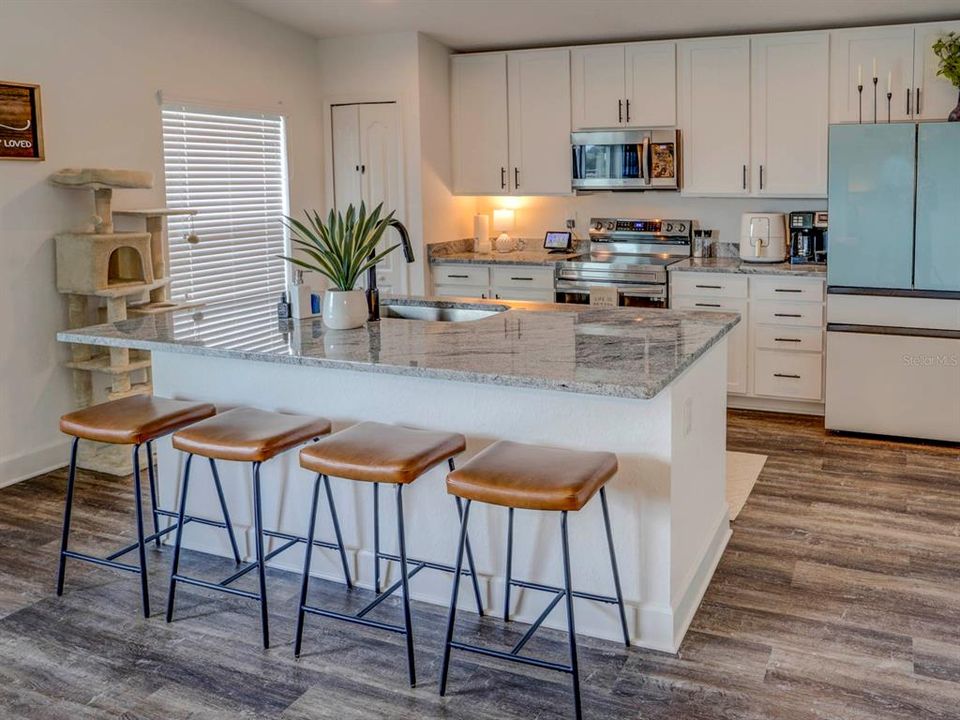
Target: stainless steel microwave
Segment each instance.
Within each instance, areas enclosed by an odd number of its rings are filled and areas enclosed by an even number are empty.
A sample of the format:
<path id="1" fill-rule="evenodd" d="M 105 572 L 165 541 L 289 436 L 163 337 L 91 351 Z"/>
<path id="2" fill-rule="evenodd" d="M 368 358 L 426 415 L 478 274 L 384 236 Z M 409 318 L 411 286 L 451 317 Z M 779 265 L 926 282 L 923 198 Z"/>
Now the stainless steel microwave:
<path id="1" fill-rule="evenodd" d="M 680 190 L 680 132 L 675 129 L 654 129 L 650 130 L 609 131 L 592 131 L 572 133 L 573 188 L 587 190 Z"/>

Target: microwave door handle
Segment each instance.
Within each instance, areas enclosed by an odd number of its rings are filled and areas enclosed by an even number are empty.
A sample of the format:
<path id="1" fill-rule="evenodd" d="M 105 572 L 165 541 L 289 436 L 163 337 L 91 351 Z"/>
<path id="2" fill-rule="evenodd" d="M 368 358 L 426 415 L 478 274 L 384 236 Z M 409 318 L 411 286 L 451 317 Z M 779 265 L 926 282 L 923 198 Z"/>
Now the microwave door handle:
<path id="1" fill-rule="evenodd" d="M 650 146 L 650 137 L 646 135 L 643 139 L 643 143 L 642 150 L 643 156 L 641 164 L 641 177 L 643 180 L 645 185 L 651 185 L 651 169 Z"/>

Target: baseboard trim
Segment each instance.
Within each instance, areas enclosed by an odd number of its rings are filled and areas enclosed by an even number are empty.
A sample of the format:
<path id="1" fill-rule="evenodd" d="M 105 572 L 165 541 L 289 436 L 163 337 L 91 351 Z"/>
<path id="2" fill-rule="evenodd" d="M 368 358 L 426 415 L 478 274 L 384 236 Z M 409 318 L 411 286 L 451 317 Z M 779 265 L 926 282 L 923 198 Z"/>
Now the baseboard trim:
<path id="1" fill-rule="evenodd" d="M 755 410 L 773 412 L 819 416 L 824 416 L 824 403 L 813 401 L 799 401 L 785 400 L 728 394 L 727 404 L 728 408 L 735 409 Z"/>
<path id="2" fill-rule="evenodd" d="M 5 487 L 43 474 L 63 467 L 68 464 L 68 459 L 70 443 L 69 439 L 60 439 L 49 444 L 23 453 L 0 458 L 0 487 Z"/>

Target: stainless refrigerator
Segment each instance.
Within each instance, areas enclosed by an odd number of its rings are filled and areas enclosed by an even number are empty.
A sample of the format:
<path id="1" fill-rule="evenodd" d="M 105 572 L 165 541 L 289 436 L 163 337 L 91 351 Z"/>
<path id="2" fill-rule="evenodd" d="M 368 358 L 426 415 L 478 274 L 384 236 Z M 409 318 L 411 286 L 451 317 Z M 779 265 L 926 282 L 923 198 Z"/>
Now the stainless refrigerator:
<path id="1" fill-rule="evenodd" d="M 830 128 L 828 193 L 830 220 L 827 311 L 826 420 L 827 429 L 960 442 L 960 123 L 897 123 L 871 125 L 835 125 Z"/>

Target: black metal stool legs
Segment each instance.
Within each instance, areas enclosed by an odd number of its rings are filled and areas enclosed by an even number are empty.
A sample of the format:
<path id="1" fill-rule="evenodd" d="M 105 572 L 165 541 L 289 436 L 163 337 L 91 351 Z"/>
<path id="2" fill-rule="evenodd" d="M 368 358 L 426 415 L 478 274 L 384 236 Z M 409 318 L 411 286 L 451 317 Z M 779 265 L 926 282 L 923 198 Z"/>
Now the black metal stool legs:
<path id="1" fill-rule="evenodd" d="M 507 550 L 504 595 L 504 607 L 503 618 L 505 622 L 509 622 L 510 618 L 510 603 L 511 591 L 512 569 L 513 543 L 514 513 L 514 508 L 508 508 L 508 517 Z"/>
<path id="2" fill-rule="evenodd" d="M 63 591 L 68 545 L 76 471 L 76 467 L 79 438 L 74 438 L 72 443 L 66 496 L 63 521 L 61 544 L 58 569 L 56 595 L 61 596 Z"/>
<path id="3" fill-rule="evenodd" d="M 450 606 L 442 660 L 439 692 L 441 696 L 445 695 L 456 612 L 457 601 L 459 589 L 459 582 L 462 570 L 464 552 L 466 543 L 467 529 L 472 501 L 468 499 L 464 506 L 461 521 L 461 525 L 458 543 Z"/>
<path id="4" fill-rule="evenodd" d="M 295 637 L 295 657 L 299 658 L 301 651 L 305 612 L 304 608 L 307 601 L 313 543 L 314 543 L 321 476 L 319 473 L 314 483 L 304 563 L 304 569 L 301 580 L 300 596 Z M 338 532 L 338 543 L 340 538 Z"/>
<path id="5" fill-rule="evenodd" d="M 566 605 L 571 672 L 573 685 L 575 715 L 578 720 L 582 717 L 580 683 L 579 679 L 578 658 L 575 630 L 574 610 L 569 551 L 568 526 L 567 528 L 568 512 L 563 510 L 561 517 L 562 558 L 563 562 L 564 584 L 564 590 Z"/>
<path id="6" fill-rule="evenodd" d="M 604 486 L 599 491 L 604 519 L 606 536 L 609 550 L 612 571 L 624 642 L 627 647 L 631 646 L 625 611 L 617 562 L 615 552 L 609 515 L 608 505 Z"/>
<path id="7" fill-rule="evenodd" d="M 153 459 L 152 440 L 145 443 L 147 458 L 147 466 L 152 517 L 153 521 L 154 541 L 156 547 L 160 549 L 161 541 L 159 522 L 158 499 Z"/>
<path id="8" fill-rule="evenodd" d="M 139 458 L 140 444 L 133 446 L 132 454 L 134 473 L 134 489 L 138 550 L 143 612 L 145 618 L 149 618 L 150 614 L 149 595 L 144 536 L 142 499 L 140 463 Z"/>
<path id="9" fill-rule="evenodd" d="M 216 463 L 213 458 L 208 458 L 214 482 L 223 514 L 225 524 L 235 561 L 238 565 L 241 561 L 240 554 L 222 487 Z"/>
<path id="10" fill-rule="evenodd" d="M 266 590 L 266 583 L 261 496 L 261 484 L 260 469 L 261 463 L 255 462 L 253 466 L 254 498 L 254 508 L 255 540 L 256 560 L 258 573 L 263 647 L 269 649 L 269 629 L 268 608 Z"/>
<path id="11" fill-rule="evenodd" d="M 344 577 L 346 587 L 350 590 L 353 586 L 341 533 L 338 517 L 330 483 L 329 476 L 324 475 L 323 478 L 326 494 L 331 513 L 332 522 L 335 534 L 336 544 L 338 546 Z M 314 541 L 311 537 L 310 544 L 312 545 Z M 314 515 L 316 511 L 314 508 Z"/>
<path id="12" fill-rule="evenodd" d="M 179 564 L 186 506 L 187 493 L 190 476 L 190 468 L 193 458 L 193 454 L 188 454 L 186 458 L 183 479 L 178 507 L 177 525 L 167 602 L 166 615 L 167 624 L 172 621 L 175 598 L 176 585 L 178 577 Z"/>
<path id="13" fill-rule="evenodd" d="M 375 558 L 374 577 L 374 590 L 377 595 L 381 594 L 380 573 L 380 558 L 381 554 L 380 547 L 379 514 L 379 483 L 373 482 L 373 489 L 374 528 L 374 554 Z"/>
<path id="14" fill-rule="evenodd" d="M 414 687 L 416 683 L 413 631 L 409 597 L 409 582 L 404 528 L 402 494 L 403 485 L 399 483 L 396 487 L 396 504 L 398 531 L 398 546 L 400 558 L 400 566 L 404 622 L 408 661 L 408 671 L 410 686 Z"/>
<path id="15" fill-rule="evenodd" d="M 470 542 L 469 535 L 467 535 L 466 542 L 466 554 L 473 587 L 477 611 L 480 616 L 484 616 L 483 604 L 476 572 L 474 558 Z M 455 495 L 455 499 L 458 513 L 458 517 L 462 522 L 462 517 L 463 513 L 461 499 Z M 448 465 L 451 472 L 455 471 L 455 463 L 453 458 L 448 458 Z"/>

